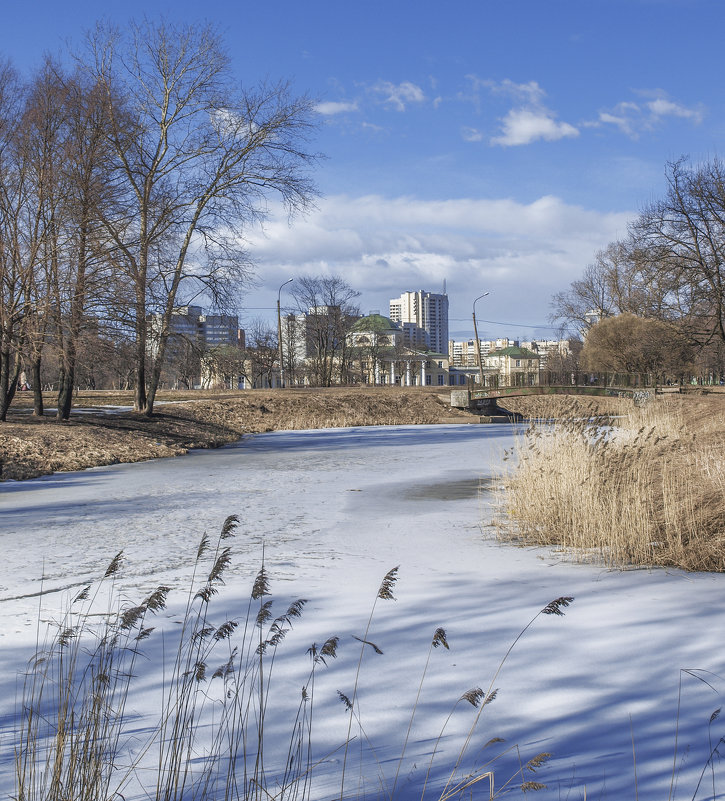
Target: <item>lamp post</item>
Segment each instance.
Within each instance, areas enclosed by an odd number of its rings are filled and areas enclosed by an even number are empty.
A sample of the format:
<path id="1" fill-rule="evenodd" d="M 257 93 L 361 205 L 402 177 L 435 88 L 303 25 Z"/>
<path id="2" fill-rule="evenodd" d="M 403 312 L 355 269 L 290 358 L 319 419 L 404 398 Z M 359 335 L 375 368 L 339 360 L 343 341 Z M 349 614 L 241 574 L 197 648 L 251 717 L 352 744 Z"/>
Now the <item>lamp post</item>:
<path id="1" fill-rule="evenodd" d="M 473 322 L 475 339 L 476 351 L 479 373 L 479 382 L 482 387 L 484 384 L 484 380 L 480 344 L 477 329 L 475 311 L 475 305 L 478 300 L 490 294 L 486 292 L 475 299 L 473 303 Z"/>
<path id="2" fill-rule="evenodd" d="M 291 278 L 280 285 L 278 292 L 277 306 L 278 330 L 279 372 L 280 384 L 280 388 L 284 387 L 283 354 L 282 334 L 281 313 L 281 289 L 295 279 Z"/>

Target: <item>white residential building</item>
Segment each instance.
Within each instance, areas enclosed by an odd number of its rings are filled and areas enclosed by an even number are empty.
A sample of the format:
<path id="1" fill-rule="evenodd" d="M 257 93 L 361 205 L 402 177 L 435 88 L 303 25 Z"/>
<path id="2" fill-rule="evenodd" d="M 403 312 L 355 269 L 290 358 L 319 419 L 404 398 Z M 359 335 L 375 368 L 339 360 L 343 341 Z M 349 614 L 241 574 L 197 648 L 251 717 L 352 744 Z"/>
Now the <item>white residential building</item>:
<path id="1" fill-rule="evenodd" d="M 292 350 L 295 360 L 302 362 L 315 355 L 317 349 L 324 338 L 328 336 L 331 340 L 340 336 L 340 319 L 341 311 L 340 306 L 327 305 L 308 308 L 308 313 L 289 314 L 282 319 L 282 341 L 283 353 L 287 359 L 288 348 Z"/>
<path id="2" fill-rule="evenodd" d="M 460 367 L 472 367 L 477 365 L 477 356 L 475 344 L 475 339 L 460 341 L 450 340 L 448 347 L 449 356 L 453 365 Z M 517 345 L 517 342 L 508 338 L 500 338 L 495 340 L 479 340 L 482 359 L 492 351 L 500 350 Z"/>
<path id="3" fill-rule="evenodd" d="M 390 300 L 390 320 L 402 326 L 410 323 L 414 324 L 425 333 L 425 345 L 433 351 L 440 353 L 446 353 L 448 349 L 448 308 L 449 304 L 447 294 L 435 294 L 421 290 L 413 292 L 405 292 L 399 298 Z"/>
<path id="4" fill-rule="evenodd" d="M 557 356 L 564 358 L 570 355 L 571 351 L 568 340 L 542 340 L 521 341 L 520 346 L 535 353 L 539 356 L 541 369 L 545 369 L 549 360 Z"/>

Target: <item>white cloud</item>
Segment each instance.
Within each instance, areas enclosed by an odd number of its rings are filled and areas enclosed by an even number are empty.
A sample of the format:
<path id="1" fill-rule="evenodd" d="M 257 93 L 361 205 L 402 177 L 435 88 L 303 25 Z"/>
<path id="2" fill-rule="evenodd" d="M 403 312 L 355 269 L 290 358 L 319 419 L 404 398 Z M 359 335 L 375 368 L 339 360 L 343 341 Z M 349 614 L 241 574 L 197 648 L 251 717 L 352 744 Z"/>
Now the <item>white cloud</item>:
<path id="1" fill-rule="evenodd" d="M 326 116 L 334 115 L 342 113 L 359 111 L 357 102 L 346 102 L 324 101 L 319 103 L 315 106 L 315 110 L 319 113 Z"/>
<path id="2" fill-rule="evenodd" d="M 547 94 L 536 81 L 520 84 L 514 82 L 509 79 L 505 79 L 501 82 L 487 81 L 483 81 L 479 83 L 494 93 L 509 95 L 520 102 L 535 105 L 539 105 Z"/>
<path id="3" fill-rule="evenodd" d="M 334 196 L 321 201 L 319 210 L 289 227 L 282 214 L 270 220 L 265 235 L 250 236 L 250 253 L 258 260 L 260 277 L 272 287 L 291 275 L 338 274 L 363 293 L 360 302 L 363 312 L 373 308 L 387 309 L 388 300 L 410 289 L 439 290 L 446 279 L 451 305 L 451 318 L 467 316 L 473 288 L 493 291 L 497 319 L 531 324 L 546 322 L 551 296 L 579 278 L 583 268 L 600 248 L 626 231 L 628 214 L 603 214 L 567 204 L 554 196 L 544 196 L 527 205 L 508 198 L 425 200 L 409 197 L 389 198 L 371 195 L 362 197 Z"/>
<path id="4" fill-rule="evenodd" d="M 381 96 L 383 104 L 393 107 L 396 111 L 404 111 L 408 103 L 419 103 L 425 101 L 425 95 L 422 89 L 418 86 L 410 82 L 403 82 L 397 85 L 387 81 L 381 81 L 371 87 L 371 91 L 377 95 Z"/>
<path id="5" fill-rule="evenodd" d="M 571 124 L 557 120 L 557 114 L 543 103 L 546 93 L 537 81 L 517 83 L 509 79 L 498 81 L 480 78 L 469 74 L 467 78 L 471 83 L 474 95 L 469 98 L 480 112 L 481 106 L 480 91 L 485 90 L 490 94 L 503 96 L 513 99 L 517 104 L 500 119 L 501 127 L 501 134 L 490 139 L 490 145 L 511 146 L 518 146 L 530 144 L 538 140 L 551 141 L 579 136 L 579 130 Z M 480 141 L 483 137 L 469 139 L 469 132 L 479 133 L 475 128 L 466 128 L 462 134 L 467 141 Z"/>
<path id="6" fill-rule="evenodd" d="M 647 106 L 652 114 L 657 117 L 673 116 L 692 120 L 697 123 L 701 122 L 703 116 L 701 109 L 689 109 L 682 105 L 661 97 L 647 103 Z"/>
<path id="7" fill-rule="evenodd" d="M 613 125 L 630 138 L 637 139 L 641 133 L 652 130 L 663 123 L 665 118 L 672 117 L 689 120 L 694 124 L 699 124 L 704 116 L 704 109 L 700 106 L 689 108 L 682 104 L 669 99 L 661 89 L 652 91 L 637 91 L 637 95 L 654 98 L 640 104 L 629 101 L 621 102 L 611 109 L 600 111 L 596 122 L 586 123 L 587 127 L 600 127 L 604 125 Z"/>
<path id="8" fill-rule="evenodd" d="M 502 134 L 490 140 L 493 145 L 511 146 L 526 145 L 538 140 L 554 141 L 564 138 L 579 136 L 579 130 L 568 123 L 555 121 L 553 112 L 543 108 L 533 109 L 521 109 L 511 109 L 502 120 Z"/>
<path id="9" fill-rule="evenodd" d="M 618 113 L 600 112 L 599 119 L 600 123 L 613 125 L 621 130 L 626 135 L 634 139 L 638 136 L 632 117 L 626 114 Z"/>

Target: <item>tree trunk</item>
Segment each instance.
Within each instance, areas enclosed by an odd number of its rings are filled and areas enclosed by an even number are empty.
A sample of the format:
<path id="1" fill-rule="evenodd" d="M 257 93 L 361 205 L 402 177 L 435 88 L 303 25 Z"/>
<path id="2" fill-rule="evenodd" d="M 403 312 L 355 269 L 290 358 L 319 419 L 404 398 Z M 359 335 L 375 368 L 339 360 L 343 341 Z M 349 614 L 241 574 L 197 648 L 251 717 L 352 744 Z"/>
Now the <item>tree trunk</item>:
<path id="1" fill-rule="evenodd" d="M 0 355 L 0 422 L 5 422 L 7 417 L 7 412 L 13 400 L 17 386 L 18 379 L 21 371 L 21 366 L 20 353 L 16 351 L 14 362 L 11 368 L 11 354 L 9 349 L 5 349 Z"/>
<path id="2" fill-rule="evenodd" d="M 145 297 L 145 284 L 141 291 L 137 290 L 135 331 L 136 335 L 135 352 L 135 389 L 134 410 L 141 413 L 148 414 L 147 407 L 146 382 L 146 349 L 147 337 Z"/>
<path id="3" fill-rule="evenodd" d="M 56 419 L 60 421 L 68 421 L 72 406 L 72 398 L 74 382 L 74 368 L 69 369 L 67 368 L 62 371 L 60 378 L 57 405 Z"/>
<path id="4" fill-rule="evenodd" d="M 43 417 L 44 413 L 44 408 L 42 392 L 41 375 L 41 354 L 37 353 L 34 357 L 32 363 L 32 383 L 34 399 L 34 409 L 33 414 L 37 417 Z"/>

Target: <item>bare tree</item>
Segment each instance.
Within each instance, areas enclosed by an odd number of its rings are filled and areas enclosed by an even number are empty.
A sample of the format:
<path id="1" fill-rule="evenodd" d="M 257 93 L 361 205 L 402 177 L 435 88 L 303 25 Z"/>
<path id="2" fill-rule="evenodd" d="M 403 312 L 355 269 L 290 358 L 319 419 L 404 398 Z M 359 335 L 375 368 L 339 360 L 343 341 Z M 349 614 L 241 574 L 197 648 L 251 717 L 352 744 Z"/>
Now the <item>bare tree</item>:
<path id="1" fill-rule="evenodd" d="M 98 27 L 89 39 L 90 49 L 86 65 L 93 80 L 104 88 L 108 112 L 107 136 L 115 154 L 113 179 L 123 198 L 103 221 L 121 255 L 119 266 L 130 282 L 134 295 L 132 318 L 136 341 L 136 410 L 152 414 L 176 300 L 203 292 L 221 309 L 236 285 L 247 278 L 251 263 L 242 246 L 246 225 L 263 219 L 268 198 L 277 196 L 291 213 L 307 208 L 316 193 L 306 171 L 316 158 L 303 148 L 312 128 L 312 102 L 306 97 L 293 97 L 285 84 L 265 85 L 243 91 L 236 89 L 219 35 L 210 27 L 184 27 L 146 22 L 132 25 L 127 39 L 115 31 Z M 161 314 L 157 357 L 149 376 L 147 369 L 148 319 L 151 313 Z"/>
<path id="2" fill-rule="evenodd" d="M 43 223 L 30 161 L 22 144 L 22 121 L 26 99 L 26 90 L 9 64 L 0 67 L 0 421 L 6 420 L 7 412 L 15 393 L 23 362 L 23 354 L 32 325 L 35 295 L 34 277 L 44 237 Z"/>
<path id="3" fill-rule="evenodd" d="M 207 349 L 202 356 L 203 381 L 206 387 L 228 388 L 235 389 L 239 377 L 244 374 L 245 351 L 241 348 L 233 345 L 221 345 Z"/>
<path id="4" fill-rule="evenodd" d="M 99 221 L 99 213 L 109 193 L 107 166 L 110 154 L 105 139 L 105 103 L 97 85 L 89 85 L 79 74 L 67 76 L 58 64 L 47 60 L 31 84 L 23 127 L 23 145 L 33 171 L 39 212 L 43 224 L 44 240 L 35 279 L 44 289 L 38 296 L 35 306 L 39 311 L 33 354 L 33 365 L 37 385 L 41 349 L 52 323 L 53 342 L 60 354 L 60 368 L 57 417 L 64 420 L 70 416 L 75 378 L 78 345 L 89 309 L 99 315 L 106 284 L 109 248 Z"/>
<path id="5" fill-rule="evenodd" d="M 298 312 L 297 338 L 304 338 L 308 377 L 312 385 L 329 386 L 342 380 L 346 370 L 349 331 L 352 324 L 359 315 L 358 307 L 352 302 L 361 294 L 339 276 L 302 276 L 293 283 L 290 293 L 295 300 Z"/>
<path id="6" fill-rule="evenodd" d="M 646 247 L 638 237 L 631 235 L 624 239 L 613 242 L 596 254 L 594 261 L 585 268 L 582 278 L 572 282 L 569 289 L 553 296 L 551 319 L 574 325 L 580 332 L 584 332 L 597 321 L 617 314 L 628 313 L 656 319 L 669 320 L 678 319 L 672 304 L 673 295 L 671 278 L 663 267 L 659 254 Z"/>
<path id="7" fill-rule="evenodd" d="M 243 360 L 241 364 L 242 369 L 241 373 L 252 387 L 273 387 L 275 373 L 279 368 L 277 331 L 262 320 L 256 318 L 246 330 L 246 341 Z"/>
<path id="8" fill-rule="evenodd" d="M 713 337 L 725 343 L 725 165 L 716 159 L 695 167 L 681 159 L 666 166 L 667 190 L 665 196 L 647 206 L 630 229 L 641 255 L 652 266 L 651 273 L 657 273 L 668 291 L 659 316 L 677 320 L 699 344 L 707 344 Z"/>

